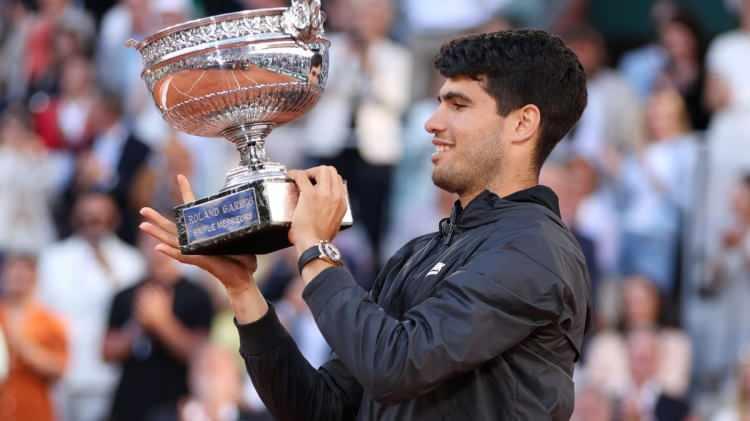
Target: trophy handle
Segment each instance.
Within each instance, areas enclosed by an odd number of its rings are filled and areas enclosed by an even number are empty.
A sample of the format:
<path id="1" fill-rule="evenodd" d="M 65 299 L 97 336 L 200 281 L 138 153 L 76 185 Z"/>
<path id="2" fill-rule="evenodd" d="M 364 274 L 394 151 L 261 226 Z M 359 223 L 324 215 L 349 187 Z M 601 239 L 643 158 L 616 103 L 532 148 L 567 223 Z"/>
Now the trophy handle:
<path id="1" fill-rule="evenodd" d="M 283 13 L 283 26 L 285 31 L 296 39 L 304 44 L 314 41 L 317 38 L 324 32 L 323 25 L 325 20 L 325 16 L 321 9 L 321 0 L 292 0 L 292 5 Z"/>
<path id="2" fill-rule="evenodd" d="M 125 46 L 128 48 L 134 48 L 140 51 L 145 44 L 143 41 L 138 41 L 134 39 L 130 38 L 125 42 Z"/>

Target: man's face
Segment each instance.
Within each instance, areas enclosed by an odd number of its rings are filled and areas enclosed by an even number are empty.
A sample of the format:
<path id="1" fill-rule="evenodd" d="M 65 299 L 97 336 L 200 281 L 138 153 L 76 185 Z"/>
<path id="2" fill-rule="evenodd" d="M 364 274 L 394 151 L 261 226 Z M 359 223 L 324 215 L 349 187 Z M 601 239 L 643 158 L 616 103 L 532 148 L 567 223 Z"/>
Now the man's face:
<path id="1" fill-rule="evenodd" d="M 433 167 L 432 179 L 437 186 L 449 192 L 460 194 L 482 191 L 499 171 L 503 153 L 503 144 L 501 137 L 505 119 L 498 114 L 496 102 L 484 89 L 481 81 L 461 77 L 447 80 L 440 90 L 438 108 L 425 124 L 425 129 L 434 135 L 433 140 L 436 150 L 432 157 Z"/>
<path id="2" fill-rule="evenodd" d="M 566 42 L 569 48 L 571 48 L 578 58 L 586 73 L 587 78 L 590 78 L 600 70 L 603 64 L 602 48 L 596 41 L 587 39 L 579 39 Z"/>
<path id="3" fill-rule="evenodd" d="M 659 314 L 659 303 L 658 292 L 650 281 L 644 278 L 638 277 L 625 279 L 623 289 L 624 311 L 625 322 L 630 328 L 641 327 L 648 327 L 652 326 L 658 322 Z"/>
<path id="4" fill-rule="evenodd" d="M 91 86 L 91 70 L 90 63 L 85 59 L 77 57 L 73 57 L 65 61 L 63 65 L 61 83 L 63 91 L 73 94 L 84 92 Z"/>
<path id="5" fill-rule="evenodd" d="M 92 194 L 80 199 L 76 205 L 75 214 L 77 230 L 78 234 L 92 242 L 98 241 L 104 236 L 113 232 L 115 223 L 115 206 L 111 199 L 105 195 L 101 194 Z"/>
<path id="6" fill-rule="evenodd" d="M 362 40 L 371 42 L 387 36 L 390 31 L 393 18 L 393 7 L 392 0 L 385 1 L 381 0 L 358 0 L 353 3 L 354 11 L 354 27 L 356 34 L 362 38 Z"/>
<path id="7" fill-rule="evenodd" d="M 17 298 L 29 295 L 36 284 L 37 274 L 36 265 L 28 259 L 11 257 L 4 265 L 2 276 L 3 291 L 7 296 Z"/>

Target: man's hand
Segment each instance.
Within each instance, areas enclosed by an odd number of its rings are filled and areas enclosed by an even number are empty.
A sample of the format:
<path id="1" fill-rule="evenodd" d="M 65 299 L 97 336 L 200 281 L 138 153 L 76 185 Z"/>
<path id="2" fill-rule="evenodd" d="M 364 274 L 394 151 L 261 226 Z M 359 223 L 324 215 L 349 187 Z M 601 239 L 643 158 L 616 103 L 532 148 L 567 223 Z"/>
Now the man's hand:
<path id="1" fill-rule="evenodd" d="M 162 323 L 169 321 L 173 316 L 172 310 L 173 294 L 163 288 L 149 285 L 145 285 L 137 291 L 135 306 L 135 314 L 137 319 L 143 327 L 153 330 L 158 330 Z"/>
<path id="2" fill-rule="evenodd" d="M 140 213 L 148 220 L 140 225 L 140 229 L 147 233 L 162 243 L 156 246 L 156 250 L 180 262 L 196 266 L 210 273 L 222 283 L 228 294 L 238 322 L 243 323 L 249 323 L 260 319 L 267 311 L 268 307 L 255 282 L 253 275 L 257 267 L 257 261 L 255 255 L 228 256 L 183 255 L 180 251 L 176 225 L 153 209 L 149 208 L 143 208 Z M 194 201 L 195 198 L 188 180 L 182 175 L 178 175 L 177 180 L 182 198 L 185 203 Z"/>
<path id="3" fill-rule="evenodd" d="M 239 292 L 250 287 L 254 281 L 252 276 L 257 267 L 256 257 L 252 255 L 242 256 L 218 256 L 184 255 L 180 252 L 176 225 L 151 208 L 143 208 L 140 213 L 148 220 L 140 225 L 140 229 L 152 236 L 162 243 L 156 246 L 156 250 L 178 261 L 196 266 L 210 273 L 220 280 L 230 294 L 234 292 Z M 183 201 L 187 203 L 195 200 L 190 184 L 184 176 L 178 174 L 177 179 Z"/>
<path id="4" fill-rule="evenodd" d="M 347 209 L 347 190 L 341 177 L 333 167 L 327 166 L 320 166 L 304 171 L 289 171 L 289 175 L 296 183 L 299 189 L 299 198 L 294 213 L 289 234 L 289 239 L 295 246 L 299 254 L 321 240 L 332 240 L 338 232 Z M 311 181 L 315 182 L 314 186 Z"/>

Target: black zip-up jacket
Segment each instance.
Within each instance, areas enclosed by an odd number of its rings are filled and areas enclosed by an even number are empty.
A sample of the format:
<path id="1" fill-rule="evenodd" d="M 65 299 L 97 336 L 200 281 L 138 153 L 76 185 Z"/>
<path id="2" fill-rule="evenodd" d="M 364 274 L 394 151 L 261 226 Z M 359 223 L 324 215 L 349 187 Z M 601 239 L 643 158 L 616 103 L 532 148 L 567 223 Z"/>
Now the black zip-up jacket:
<path id="1" fill-rule="evenodd" d="M 305 288 L 303 295 L 320 329 L 336 355 L 318 370 L 309 365 L 280 323 L 272 308 L 257 322 L 239 327 L 242 357 L 259 393 L 276 420 L 569 420 L 574 405 L 573 366 L 580 352 L 589 312 L 590 288 L 586 265 L 578 244 L 560 220 L 556 195 L 547 187 L 537 186 L 502 199 L 489 191 L 483 192 L 462 211 L 457 203 L 450 218 L 441 222 L 440 231 L 413 239 L 389 260 L 369 293 L 359 287 L 346 268 L 327 268 Z"/>

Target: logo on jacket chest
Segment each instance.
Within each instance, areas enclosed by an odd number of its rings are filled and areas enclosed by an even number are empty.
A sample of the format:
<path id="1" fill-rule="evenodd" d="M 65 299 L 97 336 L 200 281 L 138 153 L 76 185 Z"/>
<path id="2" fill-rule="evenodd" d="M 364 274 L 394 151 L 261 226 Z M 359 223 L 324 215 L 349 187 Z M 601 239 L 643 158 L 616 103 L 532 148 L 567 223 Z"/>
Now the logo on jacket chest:
<path id="1" fill-rule="evenodd" d="M 446 265 L 446 264 L 442 262 L 438 262 L 433 266 L 427 274 L 426 277 L 434 275 L 437 275 Z"/>

